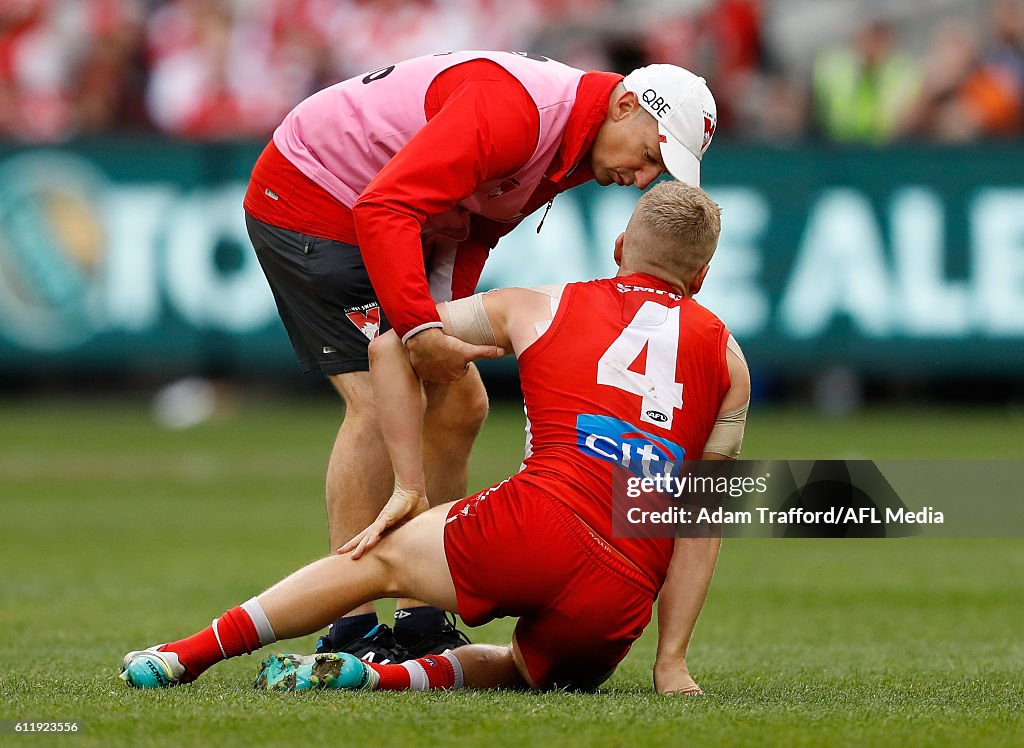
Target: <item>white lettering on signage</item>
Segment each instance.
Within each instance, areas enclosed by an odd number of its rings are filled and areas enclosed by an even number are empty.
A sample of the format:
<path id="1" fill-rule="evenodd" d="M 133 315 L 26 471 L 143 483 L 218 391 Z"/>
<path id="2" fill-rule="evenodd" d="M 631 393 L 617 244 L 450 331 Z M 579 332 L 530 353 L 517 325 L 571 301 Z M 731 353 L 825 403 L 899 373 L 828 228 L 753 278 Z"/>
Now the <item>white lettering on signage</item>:
<path id="1" fill-rule="evenodd" d="M 837 315 L 849 318 L 857 331 L 869 337 L 882 337 L 891 331 L 893 290 L 885 261 L 883 241 L 870 206 L 863 195 L 851 189 L 829 189 L 812 205 L 803 240 L 799 246 L 797 258 L 781 302 L 780 317 L 784 331 L 796 338 L 811 338 L 823 333 Z"/>

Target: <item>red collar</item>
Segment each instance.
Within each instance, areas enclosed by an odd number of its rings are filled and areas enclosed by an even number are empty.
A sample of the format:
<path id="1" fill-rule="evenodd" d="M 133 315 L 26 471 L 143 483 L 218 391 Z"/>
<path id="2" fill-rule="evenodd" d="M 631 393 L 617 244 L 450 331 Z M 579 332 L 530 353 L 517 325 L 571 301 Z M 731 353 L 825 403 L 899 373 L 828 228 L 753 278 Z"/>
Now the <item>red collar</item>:
<path id="1" fill-rule="evenodd" d="M 595 71 L 591 71 L 584 74 L 578 85 L 576 99 L 570 112 L 560 147 L 548 171 L 547 178 L 556 183 L 562 180 L 579 165 L 589 171 L 590 165 L 581 163 L 590 150 L 598 132 L 607 115 L 609 98 L 613 89 L 624 78 L 620 74 Z"/>

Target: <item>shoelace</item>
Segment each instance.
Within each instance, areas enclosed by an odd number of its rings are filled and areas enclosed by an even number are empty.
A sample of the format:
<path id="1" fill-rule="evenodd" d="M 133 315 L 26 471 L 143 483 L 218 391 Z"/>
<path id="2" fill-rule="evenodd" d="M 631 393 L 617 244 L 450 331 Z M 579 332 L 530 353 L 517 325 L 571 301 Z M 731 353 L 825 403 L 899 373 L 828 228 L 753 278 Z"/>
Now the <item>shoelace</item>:
<path id="1" fill-rule="evenodd" d="M 457 628 L 457 620 L 454 614 L 446 612 L 445 615 L 445 621 L 448 627 L 445 631 L 449 630 L 455 634 L 457 639 L 463 644 L 467 645 L 472 643 L 465 634 Z"/>
<path id="2" fill-rule="evenodd" d="M 400 658 L 404 654 L 404 650 L 395 638 L 393 630 L 386 625 L 380 625 L 374 636 L 368 638 L 367 641 L 379 648 L 387 651 Z"/>

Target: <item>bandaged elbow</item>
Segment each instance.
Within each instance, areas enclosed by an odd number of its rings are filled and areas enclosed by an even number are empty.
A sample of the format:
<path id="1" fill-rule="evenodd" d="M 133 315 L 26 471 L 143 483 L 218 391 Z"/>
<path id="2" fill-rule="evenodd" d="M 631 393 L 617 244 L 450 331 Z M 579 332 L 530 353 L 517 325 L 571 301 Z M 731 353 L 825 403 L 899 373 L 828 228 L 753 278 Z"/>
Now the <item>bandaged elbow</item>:
<path id="1" fill-rule="evenodd" d="M 443 303 L 439 310 L 441 316 L 444 323 L 444 332 L 468 343 L 479 345 L 497 345 L 494 330 L 488 317 L 483 302 L 483 294 L 478 294 L 465 298 Z"/>
<path id="2" fill-rule="evenodd" d="M 723 455 L 732 459 L 738 458 L 741 450 L 749 402 L 740 408 L 724 413 L 720 413 L 714 424 L 712 431 L 706 443 L 704 451 Z"/>

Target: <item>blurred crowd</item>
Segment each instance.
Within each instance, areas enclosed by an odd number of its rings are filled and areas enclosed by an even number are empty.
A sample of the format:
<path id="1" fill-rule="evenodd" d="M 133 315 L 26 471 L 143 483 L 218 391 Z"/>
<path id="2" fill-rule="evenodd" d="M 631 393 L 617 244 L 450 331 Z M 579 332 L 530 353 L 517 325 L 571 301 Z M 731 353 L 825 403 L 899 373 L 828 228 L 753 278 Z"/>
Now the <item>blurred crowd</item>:
<path id="1" fill-rule="evenodd" d="M 707 76 L 720 108 L 719 132 L 738 138 L 782 142 L 812 137 L 845 142 L 879 143 L 912 138 L 950 142 L 1021 137 L 1024 127 L 1024 0 L 999 0 L 981 5 L 981 12 L 945 15 L 931 21 L 920 50 L 908 48 L 906 27 L 917 19 L 862 16 L 838 38 L 812 39 L 807 65 L 792 64 L 773 42 L 768 21 L 774 3 L 757 0 L 679 0 L 675 2 L 624 0 L 133 0 L 0 0 L 0 139 L 49 142 L 113 132 L 159 132 L 190 139 L 264 138 L 300 99 L 329 84 L 412 56 L 450 49 L 498 49 L 538 51 L 584 69 L 627 70 L 652 62 L 673 62 Z"/>

